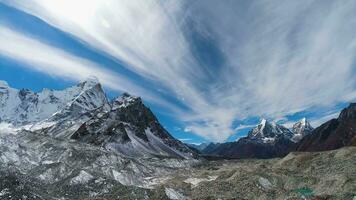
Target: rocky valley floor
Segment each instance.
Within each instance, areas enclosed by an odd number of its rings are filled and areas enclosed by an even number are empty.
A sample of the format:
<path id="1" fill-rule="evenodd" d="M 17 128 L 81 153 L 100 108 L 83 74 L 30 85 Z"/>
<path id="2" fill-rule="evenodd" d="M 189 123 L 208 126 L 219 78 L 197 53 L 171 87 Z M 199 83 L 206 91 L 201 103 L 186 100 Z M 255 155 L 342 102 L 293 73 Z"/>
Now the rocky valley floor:
<path id="1" fill-rule="evenodd" d="M 176 176 L 163 185 L 166 188 L 170 188 L 188 199 L 356 199 L 356 147 L 348 147 L 337 150 L 324 152 L 310 153 L 291 153 L 286 157 L 279 159 L 257 160 L 211 161 L 193 169 L 189 172 L 176 174 Z"/>
<path id="2" fill-rule="evenodd" d="M 84 199 L 88 200 L 121 199 L 347 199 L 353 200 L 356 196 L 356 147 L 348 147 L 332 151 L 312 153 L 291 153 L 286 157 L 278 159 L 270 159 L 203 161 L 199 162 L 186 161 L 179 165 L 179 160 L 156 159 L 137 162 L 133 159 L 125 158 L 84 145 L 80 147 L 74 147 L 69 144 L 62 145 L 57 149 L 48 142 L 43 144 L 36 138 L 37 147 L 43 152 L 58 152 L 41 156 L 47 156 L 47 161 L 40 164 L 32 162 L 33 167 L 27 169 L 24 165 L 31 165 L 31 159 L 36 155 L 24 155 L 17 150 L 11 154 L 10 150 L 2 149 L 2 166 L 0 176 L 0 199 Z M 37 152 L 23 145 L 24 152 Z M 13 160 L 4 165 L 5 156 Z M 116 159 L 117 164 L 104 161 Z M 68 157 L 63 158 L 63 152 L 67 152 Z M 62 159 L 67 162 L 62 163 Z"/>

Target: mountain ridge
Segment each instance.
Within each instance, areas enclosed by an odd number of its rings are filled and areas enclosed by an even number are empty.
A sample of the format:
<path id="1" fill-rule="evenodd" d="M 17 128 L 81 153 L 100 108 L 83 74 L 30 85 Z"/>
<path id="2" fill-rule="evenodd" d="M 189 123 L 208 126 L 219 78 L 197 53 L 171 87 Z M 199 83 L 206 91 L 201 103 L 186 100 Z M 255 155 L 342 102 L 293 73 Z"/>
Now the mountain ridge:
<path id="1" fill-rule="evenodd" d="M 311 126 L 309 122 L 304 118 L 297 122 L 293 125 L 294 129 L 290 130 L 282 125 L 267 120 L 262 118 L 261 121 L 255 128 L 251 129 L 247 135 L 234 142 L 229 142 L 217 144 L 211 144 L 202 150 L 200 151 L 204 154 L 210 154 L 218 156 L 222 156 L 228 158 L 265 158 L 282 157 L 288 154 L 293 148 L 296 142 L 301 138 L 310 133 Z"/>
<path id="2" fill-rule="evenodd" d="M 4 111 L 0 120 L 0 122 L 10 123 L 19 130 L 24 129 L 38 134 L 42 134 L 61 139 L 74 139 L 80 142 L 86 142 L 92 144 L 99 145 L 127 156 L 142 156 L 147 157 L 158 156 L 177 157 L 186 159 L 196 157 L 196 152 L 170 135 L 161 125 L 150 109 L 145 106 L 141 98 L 124 93 L 111 101 L 108 100 L 104 91 L 98 79 L 94 77 L 90 77 L 76 85 L 62 90 L 51 90 L 45 89 L 40 92 L 36 93 L 26 89 L 17 90 L 10 87 L 6 82 L 2 82 L 0 86 L 2 93 L 0 93 L 0 110 Z M 18 100 L 8 108 L 11 101 L 10 97 Z M 100 124 L 95 124 L 97 120 L 101 120 Z M 94 133 L 89 130 L 99 129 Z M 30 117 L 39 115 L 40 112 L 41 117 Z"/>
<path id="3" fill-rule="evenodd" d="M 299 142 L 295 148 L 296 151 L 319 151 L 332 150 L 337 149 L 344 146 L 356 145 L 356 103 L 351 103 L 348 107 L 343 109 L 337 119 L 332 119 L 324 123 L 317 128 L 310 134 L 305 137 Z"/>

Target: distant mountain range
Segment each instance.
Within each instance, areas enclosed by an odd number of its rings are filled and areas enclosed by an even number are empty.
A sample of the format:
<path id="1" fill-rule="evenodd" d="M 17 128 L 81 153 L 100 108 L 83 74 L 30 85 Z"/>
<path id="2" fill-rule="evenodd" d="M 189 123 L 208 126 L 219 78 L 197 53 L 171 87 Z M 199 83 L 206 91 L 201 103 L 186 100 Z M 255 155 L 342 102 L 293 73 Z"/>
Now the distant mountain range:
<path id="1" fill-rule="evenodd" d="M 356 145 L 356 104 L 350 104 L 350 106 L 342 111 L 338 119 L 333 119 L 314 129 L 305 118 L 294 124 L 291 130 L 281 125 L 262 119 L 260 124 L 251 130 L 246 137 L 241 138 L 235 142 L 217 143 L 204 144 L 200 145 L 201 149 L 198 148 L 202 154 L 209 155 L 218 156 L 226 158 L 267 158 L 282 157 L 293 151 L 318 151 L 331 150 L 351 145 Z"/>
<path id="2" fill-rule="evenodd" d="M 204 154 L 208 154 L 231 158 L 263 158 L 280 157 L 285 155 L 289 153 L 293 145 L 306 135 L 310 134 L 313 129 L 309 122 L 304 118 L 298 122 L 294 124 L 292 130 L 285 127 L 276 123 L 267 121 L 266 119 L 262 119 L 260 123 L 254 128 L 249 132 L 247 136 L 239 139 L 235 142 L 230 142 L 218 144 L 211 144 L 202 150 L 200 151 Z"/>

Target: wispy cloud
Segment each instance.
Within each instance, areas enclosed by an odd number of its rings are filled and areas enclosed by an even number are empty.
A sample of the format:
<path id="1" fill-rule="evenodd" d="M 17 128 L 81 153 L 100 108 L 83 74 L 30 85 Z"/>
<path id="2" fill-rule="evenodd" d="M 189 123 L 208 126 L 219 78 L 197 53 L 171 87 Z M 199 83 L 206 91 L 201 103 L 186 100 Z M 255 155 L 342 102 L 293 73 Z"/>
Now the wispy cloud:
<path id="1" fill-rule="evenodd" d="M 246 129 L 250 129 L 256 126 L 257 126 L 257 124 L 249 125 L 243 125 L 243 124 L 238 126 L 233 130 L 238 131 Z"/>
<path id="2" fill-rule="evenodd" d="M 340 111 L 335 111 L 337 112 L 333 112 L 326 115 L 320 118 L 312 120 L 311 123 L 311 124 L 313 127 L 317 127 L 326 122 L 332 119 L 334 119 L 338 117 L 340 113 Z"/>
<path id="3" fill-rule="evenodd" d="M 339 101 L 350 101 L 355 99 L 356 82 L 353 78 L 356 74 L 355 66 L 356 44 L 355 32 L 356 22 L 356 2 L 352 0 L 340 1 L 282 1 L 272 0 L 250 1 L 227 1 L 220 3 L 213 1 L 156 1 L 152 0 L 138 1 L 127 0 L 119 1 L 109 0 L 104 2 L 99 0 L 86 1 L 82 0 L 71 1 L 67 0 L 3 0 L 3 2 L 36 16 L 56 27 L 75 36 L 89 45 L 125 62 L 128 69 L 163 86 L 166 91 L 190 109 L 184 114 L 180 113 L 176 116 L 187 124 L 187 130 L 215 141 L 223 141 L 236 131 L 232 125 L 235 120 L 256 116 L 262 116 L 273 119 L 318 106 L 325 108 L 331 107 Z M 139 95 L 146 94 L 142 90 Z"/>
<path id="4" fill-rule="evenodd" d="M 136 94 L 143 94 L 148 99 L 153 101 L 157 100 L 160 104 L 165 103 L 155 96 L 146 92 L 142 87 L 136 85 L 130 80 L 122 76 L 114 71 L 108 70 L 97 64 L 83 58 L 77 57 L 62 50 L 51 46 L 36 39 L 17 32 L 0 24 L 0 54 L 6 56 L 16 59 L 27 64 L 26 66 L 41 72 L 57 77 L 65 78 L 78 81 L 86 78 L 89 76 L 97 76 L 105 86 L 114 90 L 121 91 L 129 91 Z"/>

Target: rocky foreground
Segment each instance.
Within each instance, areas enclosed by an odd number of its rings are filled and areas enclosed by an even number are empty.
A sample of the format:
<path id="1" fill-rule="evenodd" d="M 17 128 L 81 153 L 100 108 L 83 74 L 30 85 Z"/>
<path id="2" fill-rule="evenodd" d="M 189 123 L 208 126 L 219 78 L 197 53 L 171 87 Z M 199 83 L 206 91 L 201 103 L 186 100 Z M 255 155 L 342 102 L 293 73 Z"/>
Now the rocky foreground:
<path id="1" fill-rule="evenodd" d="M 201 165 L 186 173 L 180 173 L 165 183 L 164 187 L 175 191 L 188 199 L 356 199 L 356 147 L 347 147 L 337 150 L 317 153 L 293 152 L 281 159 L 256 160 L 211 161 Z"/>
<path id="2" fill-rule="evenodd" d="M 279 159 L 237 160 L 203 161 L 195 165 L 183 167 L 178 170 L 167 170 L 162 177 L 149 187 L 138 187 L 121 184 L 113 179 L 105 179 L 101 176 L 84 174 L 85 171 L 77 173 L 80 178 L 72 177 L 50 183 L 46 180 L 42 181 L 33 176 L 34 171 L 27 176 L 15 170 L 0 171 L 0 199 L 84 199 L 88 200 L 135 199 L 343 199 L 356 199 L 356 147 L 346 147 L 341 149 L 331 151 L 310 153 L 301 152 L 291 153 L 286 157 Z M 72 167 L 77 170 L 75 166 Z"/>

